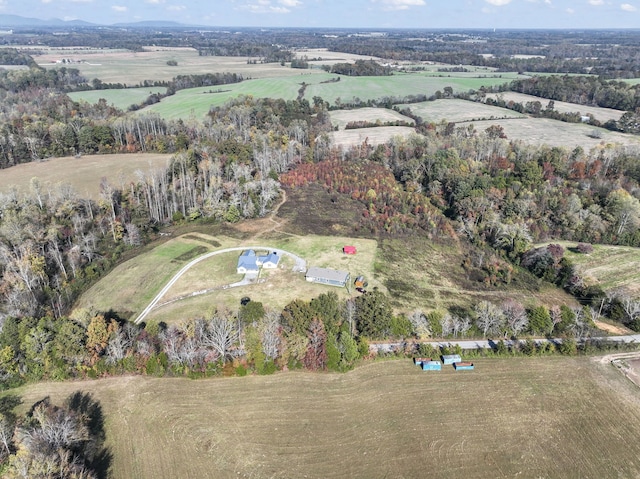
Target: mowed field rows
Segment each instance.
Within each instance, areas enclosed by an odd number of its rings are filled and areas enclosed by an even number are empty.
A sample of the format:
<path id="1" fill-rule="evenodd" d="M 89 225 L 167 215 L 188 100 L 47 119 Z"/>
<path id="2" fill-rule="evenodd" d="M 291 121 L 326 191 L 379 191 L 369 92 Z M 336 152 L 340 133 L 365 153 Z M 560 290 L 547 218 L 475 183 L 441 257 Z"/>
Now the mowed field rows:
<path id="1" fill-rule="evenodd" d="M 627 478 L 640 476 L 640 404 L 637 388 L 610 366 L 584 358 L 547 358 L 475 359 L 475 371 L 456 371 L 448 367 L 439 372 L 423 372 L 407 359 L 366 364 L 347 374 L 292 372 L 273 375 L 198 380 L 137 377 L 123 377 L 86 382 L 40 383 L 12 391 L 24 397 L 23 410 L 46 395 L 56 403 L 77 390 L 92 393 L 102 404 L 106 419 L 107 444 L 113 456 L 112 478 L 257 478 L 459 478 Z"/>
<path id="2" fill-rule="evenodd" d="M 575 250 L 577 242 L 559 241 L 553 241 L 552 243 L 559 244 L 565 248 L 565 256 L 574 263 L 588 284 L 597 284 L 606 291 L 621 289 L 628 292 L 633 296 L 640 295 L 640 248 L 625 246 L 599 245 L 593 245 L 593 251 L 588 254 L 581 254 Z M 545 245 L 551 243 L 546 241 Z"/>
<path id="3" fill-rule="evenodd" d="M 438 123 L 442 121 L 453 122 L 465 122 L 489 119 L 518 118 L 526 118 L 526 115 L 507 109 L 486 105 L 482 103 L 456 99 L 443 99 L 439 100 L 401 105 L 399 105 L 400 108 L 409 108 L 411 112 L 423 118 L 424 122 L 431 122 Z"/>

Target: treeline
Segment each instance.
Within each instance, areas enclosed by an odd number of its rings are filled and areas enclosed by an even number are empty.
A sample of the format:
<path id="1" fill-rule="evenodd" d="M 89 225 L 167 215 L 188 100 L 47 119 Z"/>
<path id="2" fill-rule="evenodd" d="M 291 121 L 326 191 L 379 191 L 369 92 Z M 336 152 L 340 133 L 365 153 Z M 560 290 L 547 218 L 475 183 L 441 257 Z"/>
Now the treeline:
<path id="1" fill-rule="evenodd" d="M 2 65 L 22 65 L 32 67 L 38 66 L 37 65 L 31 56 L 21 52 L 14 48 L 0 48 L 0 69 Z"/>
<path id="2" fill-rule="evenodd" d="M 625 111 L 634 111 L 640 107 L 640 86 L 621 81 L 607 80 L 600 77 L 583 75 L 567 76 L 552 75 L 548 76 L 537 76 L 532 78 L 515 80 L 509 84 L 509 90 L 536 96 L 547 99 L 620 110 Z"/>
<path id="3" fill-rule="evenodd" d="M 365 120 L 361 120 L 359 121 L 352 121 L 348 122 L 345 126 L 345 130 L 355 129 L 376 127 L 389 126 L 404 126 L 409 127 L 414 126 L 408 122 L 403 120 L 387 121 L 383 122 L 379 120 L 373 122 Z"/>
<path id="4" fill-rule="evenodd" d="M 54 405 L 48 396 L 33 404 L 26 414 L 19 416 L 14 413 L 14 408 L 22 402 L 20 398 L 12 395 L 4 396 L 0 402 L 0 464 L 5 478 L 67 478 L 98 479 L 107 477 L 112 456 L 105 444 L 104 418 L 100 403 L 89 394 L 78 391 L 70 395 L 62 405 Z"/>
<path id="5" fill-rule="evenodd" d="M 384 66 L 373 60 L 357 60 L 353 63 L 337 63 L 332 66 L 330 72 L 332 73 L 350 76 L 388 76 L 392 75 L 392 70 L 390 66 Z"/>
<path id="6" fill-rule="evenodd" d="M 0 334 L 0 382 L 5 389 L 29 381 L 92 378 L 131 373 L 155 376 L 185 376 L 193 378 L 233 374 L 243 375 L 250 371 L 260 374 L 269 374 L 278 370 L 293 369 L 344 371 L 351 369 L 361 359 L 375 356 L 378 349 L 372 342 L 378 340 L 400 344 L 405 353 L 413 354 L 430 345 L 419 346 L 420 342 L 430 339 L 442 341 L 466 338 L 487 338 L 514 339 L 528 335 L 562 337 L 564 343 L 574 345 L 594 332 L 594 321 L 600 318 L 599 310 L 587 307 L 582 308 L 533 306 L 527 309 L 519 302 L 509 299 L 497 304 L 482 300 L 469 310 L 423 312 L 416 310 L 407 315 L 393 313 L 389 296 L 375 289 L 353 298 L 341 301 L 334 292 L 324 293 L 308 301 L 296 299 L 280 310 L 266 309 L 262 303 L 250 301 L 236 311 L 215 311 L 203 317 L 168 324 L 152 322 L 136 325 L 107 314 L 96 314 L 87 310 L 77 311 L 73 317 L 7 318 Z M 621 307 L 622 315 L 640 309 L 640 302 L 629 300 L 629 308 L 610 302 L 601 308 Z"/>

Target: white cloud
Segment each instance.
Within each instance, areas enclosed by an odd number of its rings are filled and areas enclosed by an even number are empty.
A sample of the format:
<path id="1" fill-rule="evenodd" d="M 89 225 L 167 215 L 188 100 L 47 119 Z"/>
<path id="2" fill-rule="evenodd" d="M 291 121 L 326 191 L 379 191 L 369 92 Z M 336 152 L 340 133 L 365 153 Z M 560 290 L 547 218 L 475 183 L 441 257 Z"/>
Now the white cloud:
<path id="1" fill-rule="evenodd" d="M 161 4 L 164 3 L 164 0 L 145 0 L 145 3 L 157 5 L 157 4 Z"/>
<path id="2" fill-rule="evenodd" d="M 623 10 L 627 12 L 633 12 L 637 11 L 637 8 L 633 5 L 626 3 L 625 4 L 621 4 L 620 7 Z"/>
<path id="3" fill-rule="evenodd" d="M 604 4 L 604 0 L 589 0 L 589 4 L 595 6 L 599 6 Z"/>
<path id="4" fill-rule="evenodd" d="M 121 13 L 129 11 L 127 10 L 129 9 L 125 6 L 113 5 L 111 8 L 113 11 Z"/>
<path id="5" fill-rule="evenodd" d="M 73 4 L 74 3 L 91 3 L 94 1 L 92 0 L 71 0 Z"/>
<path id="6" fill-rule="evenodd" d="M 576 11 L 572 8 L 567 8 L 566 11 L 568 14 L 574 14 L 575 12 Z"/>
<path id="7" fill-rule="evenodd" d="M 280 6 L 272 5 L 271 0 L 256 0 L 255 3 L 244 4 L 241 8 L 255 14 L 275 13 L 276 14 L 286 14 L 291 12 L 291 10 L 285 6 Z M 297 5 L 302 2 L 295 0 L 279 0 L 279 3 L 285 5 L 296 2 Z"/>
<path id="8" fill-rule="evenodd" d="M 278 3 L 285 6 L 286 7 L 296 7 L 302 4 L 303 3 L 299 0 L 279 0 Z"/>
<path id="9" fill-rule="evenodd" d="M 484 0 L 488 3 L 495 6 L 503 6 L 508 4 L 512 1 L 510 0 Z"/>
<path id="10" fill-rule="evenodd" d="M 41 3 L 46 4 L 50 3 L 53 1 L 51 0 L 41 0 Z M 0 5 L 1 5 L 4 3 L 0 1 Z"/>
<path id="11" fill-rule="evenodd" d="M 425 6 L 425 0 L 371 0 L 375 3 L 380 3 L 385 7 L 382 7 L 386 10 L 406 10 L 411 7 L 418 6 Z"/>
<path id="12" fill-rule="evenodd" d="M 167 7 L 167 10 L 175 12 L 182 11 L 186 10 L 186 6 L 182 5 L 172 5 Z"/>

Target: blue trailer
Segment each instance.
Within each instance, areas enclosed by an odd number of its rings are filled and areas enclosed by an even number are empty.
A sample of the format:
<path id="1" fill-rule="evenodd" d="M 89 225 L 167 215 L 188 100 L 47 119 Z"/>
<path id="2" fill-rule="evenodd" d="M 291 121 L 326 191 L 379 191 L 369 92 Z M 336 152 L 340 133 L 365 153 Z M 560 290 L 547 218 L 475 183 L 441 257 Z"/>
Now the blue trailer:
<path id="1" fill-rule="evenodd" d="M 453 364 L 457 362 L 461 362 L 462 360 L 459 354 L 453 354 L 451 355 L 442 355 L 441 357 L 444 365 L 449 365 Z"/>
<path id="2" fill-rule="evenodd" d="M 422 362 L 422 370 L 425 371 L 438 371 L 442 369 L 442 365 L 440 361 L 424 361 L 426 362 Z"/>
<path id="3" fill-rule="evenodd" d="M 453 364 L 456 371 L 457 370 L 473 370 L 474 368 L 474 364 L 470 362 L 457 362 Z"/>
<path id="4" fill-rule="evenodd" d="M 414 358 L 413 360 L 415 365 L 420 366 L 425 362 L 431 361 L 431 358 Z"/>

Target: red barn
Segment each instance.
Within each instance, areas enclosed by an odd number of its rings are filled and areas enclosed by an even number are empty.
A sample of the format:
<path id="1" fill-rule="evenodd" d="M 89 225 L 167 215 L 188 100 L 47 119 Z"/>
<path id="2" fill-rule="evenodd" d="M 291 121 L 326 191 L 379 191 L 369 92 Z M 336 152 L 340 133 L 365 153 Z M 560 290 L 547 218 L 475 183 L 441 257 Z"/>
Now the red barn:
<path id="1" fill-rule="evenodd" d="M 343 253 L 346 254 L 356 254 L 356 247 L 354 246 L 344 246 L 343 249 Z"/>

